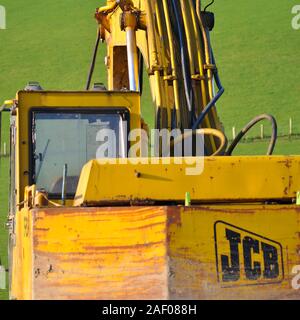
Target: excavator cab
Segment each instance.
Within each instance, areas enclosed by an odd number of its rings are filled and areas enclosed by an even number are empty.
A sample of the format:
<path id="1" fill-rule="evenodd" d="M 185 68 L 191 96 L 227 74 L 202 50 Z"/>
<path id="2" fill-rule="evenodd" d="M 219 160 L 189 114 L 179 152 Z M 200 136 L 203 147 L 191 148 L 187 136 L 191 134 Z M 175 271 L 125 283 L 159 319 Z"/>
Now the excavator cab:
<path id="1" fill-rule="evenodd" d="M 26 185 L 35 185 L 38 190 L 42 190 L 47 193 L 50 199 L 74 199 L 82 167 L 92 159 L 101 158 L 127 158 L 129 149 L 127 136 L 130 128 L 140 126 L 140 97 L 138 93 L 124 92 L 113 93 L 105 91 L 97 92 L 65 92 L 25 91 L 18 92 L 18 106 L 16 106 L 16 122 L 12 124 L 12 133 L 18 123 L 20 136 L 16 136 L 14 149 L 21 148 L 20 171 L 16 180 L 19 185 L 15 188 L 20 191 L 16 196 L 18 202 L 22 202 Z M 107 136 L 111 136 L 111 140 L 107 141 Z"/>

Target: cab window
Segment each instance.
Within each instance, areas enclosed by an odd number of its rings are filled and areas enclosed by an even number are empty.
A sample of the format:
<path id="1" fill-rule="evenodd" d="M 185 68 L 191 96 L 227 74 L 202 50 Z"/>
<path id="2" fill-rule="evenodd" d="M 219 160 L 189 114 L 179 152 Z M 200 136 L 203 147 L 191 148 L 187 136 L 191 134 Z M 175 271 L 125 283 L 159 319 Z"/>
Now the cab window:
<path id="1" fill-rule="evenodd" d="M 97 151 L 105 141 L 99 140 L 99 132 L 104 129 L 112 130 L 115 134 L 117 147 L 114 154 L 104 154 L 104 157 L 113 157 L 117 158 L 126 157 L 125 148 L 127 134 L 124 131 L 127 125 L 126 116 L 121 112 L 72 112 L 65 111 L 61 112 L 52 112 L 34 111 L 32 115 L 32 178 L 38 189 L 44 189 L 51 195 L 60 195 L 62 190 L 64 166 L 67 166 L 66 187 L 67 195 L 74 196 L 82 167 L 90 160 L 97 158 Z"/>

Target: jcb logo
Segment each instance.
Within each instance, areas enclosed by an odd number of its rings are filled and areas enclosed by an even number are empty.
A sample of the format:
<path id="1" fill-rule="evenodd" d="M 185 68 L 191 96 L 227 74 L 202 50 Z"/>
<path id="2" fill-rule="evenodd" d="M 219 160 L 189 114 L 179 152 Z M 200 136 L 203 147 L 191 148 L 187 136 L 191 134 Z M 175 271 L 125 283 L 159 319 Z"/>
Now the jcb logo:
<path id="1" fill-rule="evenodd" d="M 225 285 L 256 285 L 268 283 L 273 283 L 282 281 L 284 276 L 283 263 L 282 246 L 276 242 L 248 231 L 223 222 L 217 222 L 215 225 L 215 239 L 217 266 L 218 280 Z"/>

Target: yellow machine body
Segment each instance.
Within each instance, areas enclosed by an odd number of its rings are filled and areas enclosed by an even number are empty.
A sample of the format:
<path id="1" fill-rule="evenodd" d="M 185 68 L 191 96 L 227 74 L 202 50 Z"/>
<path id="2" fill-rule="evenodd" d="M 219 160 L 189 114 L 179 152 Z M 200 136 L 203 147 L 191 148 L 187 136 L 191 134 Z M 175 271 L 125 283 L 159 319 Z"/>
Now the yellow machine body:
<path id="1" fill-rule="evenodd" d="M 97 93 L 19 92 L 16 116 L 19 128 L 16 139 L 17 153 L 22 154 L 16 172 L 17 190 L 21 190 L 15 217 L 14 244 L 12 252 L 12 271 L 11 298 L 23 299 L 249 299 L 298 298 L 300 293 L 292 287 L 294 267 L 300 264 L 300 208 L 294 204 L 273 204 L 279 200 L 288 203 L 294 200 L 300 185 L 300 157 L 226 157 L 204 158 L 203 163 L 203 172 L 195 176 L 186 175 L 186 171 L 193 164 L 178 164 L 178 159 L 167 159 L 171 164 L 164 164 L 161 158 L 153 164 L 110 163 L 105 164 L 100 161 L 91 161 L 83 168 L 74 201 L 69 201 L 67 207 L 60 206 L 60 201 L 56 198 L 57 208 L 50 204 L 42 206 L 38 203 L 32 188 L 28 188 L 28 169 L 29 113 L 31 108 L 86 107 L 124 106 L 132 112 L 132 127 L 140 127 L 139 96 L 133 93 Z M 235 271 L 226 273 L 226 267 L 231 269 L 232 244 L 226 237 L 228 230 L 238 237 L 236 257 L 238 264 Z M 184 207 L 185 192 L 191 193 L 192 206 Z M 253 274 L 244 266 L 249 263 Z M 178 205 L 169 205 L 172 201 Z"/>
<path id="2" fill-rule="evenodd" d="M 31 112 L 36 109 L 58 113 L 62 110 L 96 110 L 120 108 L 128 110 L 130 129 L 141 129 L 143 125 L 140 102 L 140 93 L 129 91 L 129 78 L 126 33 L 136 35 L 136 43 L 145 61 L 156 112 L 156 123 L 161 128 L 171 129 L 171 115 L 175 108 L 177 127 L 184 129 L 189 127 L 186 106 L 180 100 L 184 94 L 179 82 L 180 72 L 168 20 L 167 1 L 108 1 L 108 6 L 97 11 L 101 37 L 108 45 L 107 67 L 109 91 L 97 92 L 33 92 L 19 91 L 12 113 L 14 120 L 12 127 L 12 196 L 9 220 L 10 226 L 10 298 L 15 299 L 284 299 L 300 298 L 300 291 L 294 287 L 300 260 L 300 208 L 297 204 L 297 195 L 300 190 L 300 156 L 204 157 L 194 164 L 195 158 L 143 158 L 101 161 L 92 159 L 83 166 L 75 195 L 64 203 L 59 196 L 50 199 L 32 182 L 32 125 Z M 190 65 L 199 115 L 213 96 L 212 71 L 216 66 L 207 58 L 206 38 L 200 39 L 192 0 L 181 0 L 181 5 L 186 6 L 184 22 L 190 40 L 195 42 L 197 47 L 188 47 Z M 214 106 L 205 118 L 203 127 L 223 131 Z M 217 140 L 210 136 L 205 138 L 207 150 L 212 154 L 217 150 Z M 200 166 L 197 174 L 187 174 L 196 165 Z M 137 51 L 134 50 L 134 68 L 138 65 Z M 120 29 L 120 16 L 123 12 L 123 25 Z M 138 23 L 133 17 L 139 17 Z"/>

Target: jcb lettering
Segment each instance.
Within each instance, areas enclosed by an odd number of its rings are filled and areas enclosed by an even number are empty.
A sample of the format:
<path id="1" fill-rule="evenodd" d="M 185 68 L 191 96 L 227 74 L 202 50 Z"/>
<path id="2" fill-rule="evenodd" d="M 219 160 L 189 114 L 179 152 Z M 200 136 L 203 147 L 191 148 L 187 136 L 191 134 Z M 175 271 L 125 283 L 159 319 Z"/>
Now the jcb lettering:
<path id="1" fill-rule="evenodd" d="M 263 255 L 264 267 L 263 277 L 266 279 L 276 279 L 279 275 L 279 269 L 277 249 L 275 247 L 259 241 L 247 236 L 242 241 L 243 245 L 241 247 L 241 234 L 235 232 L 228 229 L 226 229 L 226 237 L 229 242 L 230 252 L 230 256 L 223 255 L 221 256 L 222 262 L 222 267 L 223 281 L 236 281 L 240 279 L 240 263 L 239 258 L 240 254 L 239 250 L 243 250 L 244 266 L 244 270 L 247 280 L 257 280 L 262 276 L 261 267 L 261 263 L 257 261 L 253 261 L 252 253 L 259 254 L 261 251 Z"/>
<path id="2" fill-rule="evenodd" d="M 282 248 L 279 243 L 250 232 L 221 222 L 218 222 L 215 226 L 215 230 L 218 276 L 220 282 L 227 283 L 240 283 L 250 284 L 281 281 L 283 277 Z"/>
<path id="3" fill-rule="evenodd" d="M 230 256 L 222 255 L 221 257 L 222 265 L 223 281 L 235 281 L 239 280 L 240 276 L 240 272 L 239 251 L 239 245 L 241 241 L 240 238 L 240 234 L 236 233 L 233 231 L 226 229 L 226 237 L 229 242 L 230 252 Z"/>
<path id="4" fill-rule="evenodd" d="M 244 262 L 245 268 L 245 272 L 247 279 L 252 280 L 256 280 L 260 278 L 261 276 L 261 266 L 260 262 L 256 261 L 253 261 L 252 254 L 253 253 L 259 254 L 260 252 L 260 245 L 259 241 L 247 236 L 247 237 L 244 238 L 243 242 Z"/>

